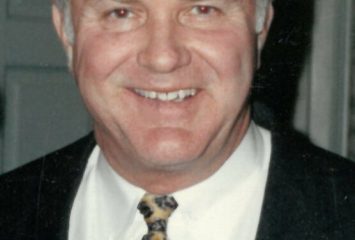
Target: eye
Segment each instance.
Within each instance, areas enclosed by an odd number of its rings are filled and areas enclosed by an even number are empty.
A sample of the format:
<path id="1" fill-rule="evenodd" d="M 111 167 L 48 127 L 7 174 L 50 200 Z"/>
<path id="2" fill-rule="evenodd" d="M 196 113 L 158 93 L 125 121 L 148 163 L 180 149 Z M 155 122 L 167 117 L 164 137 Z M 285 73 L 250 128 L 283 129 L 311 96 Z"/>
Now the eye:
<path id="1" fill-rule="evenodd" d="M 127 18 L 131 16 L 132 15 L 131 11 L 127 8 L 118 8 L 116 9 L 115 9 L 109 12 L 109 15 L 113 17 L 120 18 Z"/>
<path id="2" fill-rule="evenodd" d="M 199 6 L 194 6 L 192 9 L 192 13 L 198 15 L 210 15 L 217 12 L 218 11 L 215 7 L 204 5 L 197 5 Z"/>
<path id="3" fill-rule="evenodd" d="M 131 4 L 127 6 L 122 4 L 118 6 L 116 5 L 112 6 L 108 6 L 107 9 L 103 10 L 101 14 L 100 21 L 101 24 L 105 30 L 115 32 L 125 32 L 133 30 L 143 25 L 147 18 L 147 13 L 140 7 L 135 5 L 131 5 Z"/>

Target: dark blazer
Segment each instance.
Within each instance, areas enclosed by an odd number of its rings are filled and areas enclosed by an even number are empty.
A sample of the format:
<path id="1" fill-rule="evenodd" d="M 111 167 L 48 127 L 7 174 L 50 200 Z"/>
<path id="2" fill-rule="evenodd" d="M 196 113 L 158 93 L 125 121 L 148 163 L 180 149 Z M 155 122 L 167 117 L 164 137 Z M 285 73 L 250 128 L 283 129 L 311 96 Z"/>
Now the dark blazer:
<path id="1" fill-rule="evenodd" d="M 345 240 L 355 240 L 355 168 L 353 163 L 337 156 L 306 143 L 298 141 L 296 137 L 281 133 L 274 133 L 272 139 L 273 149 L 263 208 L 257 236 L 257 240 L 312 240 L 330 239 Z M 63 240 L 67 238 L 70 210 L 84 171 L 87 160 L 95 144 L 94 137 L 90 135 L 63 149 L 55 152 L 0 177 L 0 240 L 28 240 L 32 239 L 41 240 Z"/>

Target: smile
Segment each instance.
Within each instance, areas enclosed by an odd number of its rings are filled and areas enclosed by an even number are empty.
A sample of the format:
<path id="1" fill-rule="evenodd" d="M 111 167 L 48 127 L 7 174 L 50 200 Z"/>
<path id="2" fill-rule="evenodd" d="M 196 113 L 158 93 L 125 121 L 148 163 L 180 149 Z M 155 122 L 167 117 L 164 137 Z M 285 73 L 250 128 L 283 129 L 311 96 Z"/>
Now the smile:
<path id="1" fill-rule="evenodd" d="M 184 100 L 189 97 L 196 95 L 197 90 L 195 89 L 183 89 L 175 91 L 167 92 L 162 92 L 150 91 L 139 89 L 134 89 L 134 92 L 143 97 L 154 100 L 165 101 L 171 101 L 180 102 Z"/>

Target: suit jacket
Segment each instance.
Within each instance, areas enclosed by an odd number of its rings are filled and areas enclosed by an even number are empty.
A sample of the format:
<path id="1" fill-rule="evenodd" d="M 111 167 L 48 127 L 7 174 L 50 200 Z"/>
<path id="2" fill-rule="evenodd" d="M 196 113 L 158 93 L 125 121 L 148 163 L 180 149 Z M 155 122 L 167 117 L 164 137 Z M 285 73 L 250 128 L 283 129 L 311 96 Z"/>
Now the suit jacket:
<path id="1" fill-rule="evenodd" d="M 337 156 L 306 143 L 298 141 L 296 137 L 281 133 L 273 133 L 272 141 L 273 147 L 269 173 L 263 206 L 256 240 L 277 240 L 281 239 L 296 240 L 318 239 L 355 240 L 355 168 L 353 163 Z M 87 160 L 95 144 L 94 136 L 90 135 L 67 147 L 39 159 L 16 170 L 4 175 L 0 178 L 0 240 L 62 240 L 67 239 L 70 211 L 86 165 Z"/>

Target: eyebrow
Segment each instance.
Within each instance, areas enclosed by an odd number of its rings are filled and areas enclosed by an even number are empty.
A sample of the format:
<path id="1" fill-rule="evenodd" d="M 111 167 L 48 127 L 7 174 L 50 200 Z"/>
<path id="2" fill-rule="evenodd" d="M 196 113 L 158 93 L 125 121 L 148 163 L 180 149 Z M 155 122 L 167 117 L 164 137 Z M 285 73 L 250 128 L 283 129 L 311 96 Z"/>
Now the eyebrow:
<path id="1" fill-rule="evenodd" d="M 119 3 L 132 3 L 140 1 L 138 0 L 111 0 L 111 1 Z M 92 0 L 94 4 L 95 3 L 96 4 L 101 2 L 104 0 Z"/>

